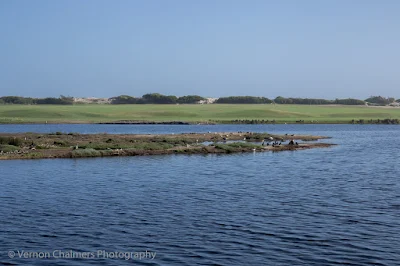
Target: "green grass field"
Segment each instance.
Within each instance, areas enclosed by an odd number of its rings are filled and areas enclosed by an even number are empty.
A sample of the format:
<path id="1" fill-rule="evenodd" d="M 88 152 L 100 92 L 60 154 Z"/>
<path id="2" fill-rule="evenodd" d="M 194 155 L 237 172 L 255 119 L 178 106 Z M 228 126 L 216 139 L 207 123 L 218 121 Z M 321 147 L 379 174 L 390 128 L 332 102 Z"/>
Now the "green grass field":
<path id="1" fill-rule="evenodd" d="M 43 123 L 47 121 L 49 123 L 85 123 L 108 122 L 120 120 L 165 121 L 207 122 L 210 121 L 229 121 L 239 119 L 275 120 L 279 123 L 290 123 L 299 120 L 304 120 L 306 124 L 313 120 L 319 123 L 348 123 L 353 119 L 400 119 L 400 108 L 367 107 L 363 106 L 321 106 L 287 105 L 272 105 L 240 104 L 235 105 L 221 104 L 212 104 L 210 105 L 74 105 L 70 106 L 52 105 L 0 105 L 0 123 Z"/>

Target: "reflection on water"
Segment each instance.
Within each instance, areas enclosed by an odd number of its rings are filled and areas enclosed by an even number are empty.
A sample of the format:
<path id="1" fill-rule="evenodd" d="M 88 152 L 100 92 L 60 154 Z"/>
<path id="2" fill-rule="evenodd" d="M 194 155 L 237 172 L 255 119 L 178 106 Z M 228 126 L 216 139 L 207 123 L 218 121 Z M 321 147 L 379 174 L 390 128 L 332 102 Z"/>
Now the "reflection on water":
<path id="1" fill-rule="evenodd" d="M 329 142 L 341 144 L 332 148 L 276 153 L 260 153 L 225 155 L 181 155 L 79 159 L 0 161 L 0 221 L 1 227 L 0 250 L 0 263 L 11 263 L 21 265 L 121 265 L 133 263 L 147 265 L 395 265 L 400 259 L 399 251 L 400 231 L 400 201 L 399 168 L 400 126 L 315 125 L 245 126 L 225 125 L 213 127 L 212 131 L 259 131 L 316 134 L 332 136 Z M 10 259 L 7 254 L 8 250 L 51 251 L 56 249 L 93 252 L 98 250 L 113 251 L 156 251 L 155 260 L 95 259 Z M 148 133 L 157 132 L 179 133 L 184 127 L 187 132 L 210 131 L 209 126 L 152 126 Z M 119 126 L 112 132 L 139 133 L 143 128 Z M 98 125 L 88 125 L 85 133 L 96 132 Z M 1 131 L 7 131 L 6 126 L 0 126 Z M 65 131 L 77 132 L 76 127 Z"/>

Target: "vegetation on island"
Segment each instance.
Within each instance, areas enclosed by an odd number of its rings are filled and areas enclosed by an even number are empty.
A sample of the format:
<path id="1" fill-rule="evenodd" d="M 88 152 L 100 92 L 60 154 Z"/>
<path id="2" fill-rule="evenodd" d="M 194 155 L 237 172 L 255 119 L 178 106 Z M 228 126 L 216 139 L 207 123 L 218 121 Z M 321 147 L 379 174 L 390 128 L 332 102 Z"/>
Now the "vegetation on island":
<path id="1" fill-rule="evenodd" d="M 327 138 L 320 136 L 298 135 L 289 134 L 283 135 L 276 135 L 265 133 L 239 132 L 231 133 L 218 132 L 210 133 L 198 133 L 158 135 L 139 135 L 127 134 L 123 135 L 101 134 L 85 134 L 56 132 L 51 134 L 29 133 L 10 134 L 0 133 L 0 159 L 26 159 L 49 158 L 70 158 L 116 156 L 152 155 L 169 154 L 219 154 L 239 152 L 268 151 L 278 151 L 307 149 L 321 147 L 328 147 L 334 144 L 307 142 Z"/>

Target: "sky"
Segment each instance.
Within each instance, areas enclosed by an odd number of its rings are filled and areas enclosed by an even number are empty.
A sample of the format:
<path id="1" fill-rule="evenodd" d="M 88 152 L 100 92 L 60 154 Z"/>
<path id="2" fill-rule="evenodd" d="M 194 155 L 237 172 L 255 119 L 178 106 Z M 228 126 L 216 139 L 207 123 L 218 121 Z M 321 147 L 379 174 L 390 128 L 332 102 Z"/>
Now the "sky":
<path id="1" fill-rule="evenodd" d="M 400 97 L 400 0 L 280 0 L 111 0 L 0 0 L 0 96 L 11 95 L 38 97 L 57 97 L 61 95 L 81 97 L 110 97 L 124 94 L 136 96 L 154 92 L 179 96 L 195 94 L 207 97 L 219 97 L 235 95 L 274 97 L 354 98 L 364 99 L 372 95 Z"/>

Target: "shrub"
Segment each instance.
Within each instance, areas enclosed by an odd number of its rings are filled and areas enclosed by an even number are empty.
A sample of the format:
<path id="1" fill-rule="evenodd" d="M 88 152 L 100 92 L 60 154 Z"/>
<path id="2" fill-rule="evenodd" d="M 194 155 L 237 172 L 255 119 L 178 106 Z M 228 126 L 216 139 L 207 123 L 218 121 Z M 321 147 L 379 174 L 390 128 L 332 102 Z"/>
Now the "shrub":
<path id="1" fill-rule="evenodd" d="M 113 149 L 117 149 L 124 148 L 124 147 L 117 143 L 88 143 L 87 145 L 83 144 L 79 145 L 79 147 L 89 149 L 100 150 Z"/>
<path id="2" fill-rule="evenodd" d="M 88 148 L 86 149 L 81 149 L 75 150 L 71 152 L 71 157 L 75 158 L 76 157 L 96 157 L 101 156 L 101 153 L 94 149 Z"/>
<path id="3" fill-rule="evenodd" d="M 228 153 L 234 152 L 239 150 L 242 149 L 247 149 L 260 147 L 258 145 L 250 143 L 238 142 L 234 142 L 236 143 L 223 144 L 219 144 L 215 145 L 215 148 L 226 151 Z"/>
<path id="4" fill-rule="evenodd" d="M 9 138 L 5 137 L 0 137 L 0 144 L 8 144 Z"/>
<path id="5" fill-rule="evenodd" d="M 174 147 L 174 145 L 167 143 L 162 142 L 158 142 L 156 143 L 152 142 L 146 143 L 148 142 L 144 142 L 142 143 L 138 143 L 133 146 L 132 149 L 141 150 L 165 150 Z"/>
<path id="6" fill-rule="evenodd" d="M 63 141 L 61 141 L 55 140 L 54 143 L 54 145 L 58 145 L 62 147 L 66 147 L 71 146 L 69 144 Z"/>
<path id="7" fill-rule="evenodd" d="M 235 151 L 235 148 L 230 146 L 231 145 L 225 144 L 219 144 L 215 145 L 215 148 L 222 150 L 226 151 L 224 152 L 230 153 Z"/>
<path id="8" fill-rule="evenodd" d="M 225 144 L 231 147 L 238 148 L 257 148 L 258 146 L 258 148 L 261 146 L 251 143 L 239 142 L 237 142 L 233 143 Z"/>
<path id="9" fill-rule="evenodd" d="M 0 151 L 7 152 L 13 152 L 19 149 L 18 148 L 18 147 L 11 145 L 0 145 Z"/>

